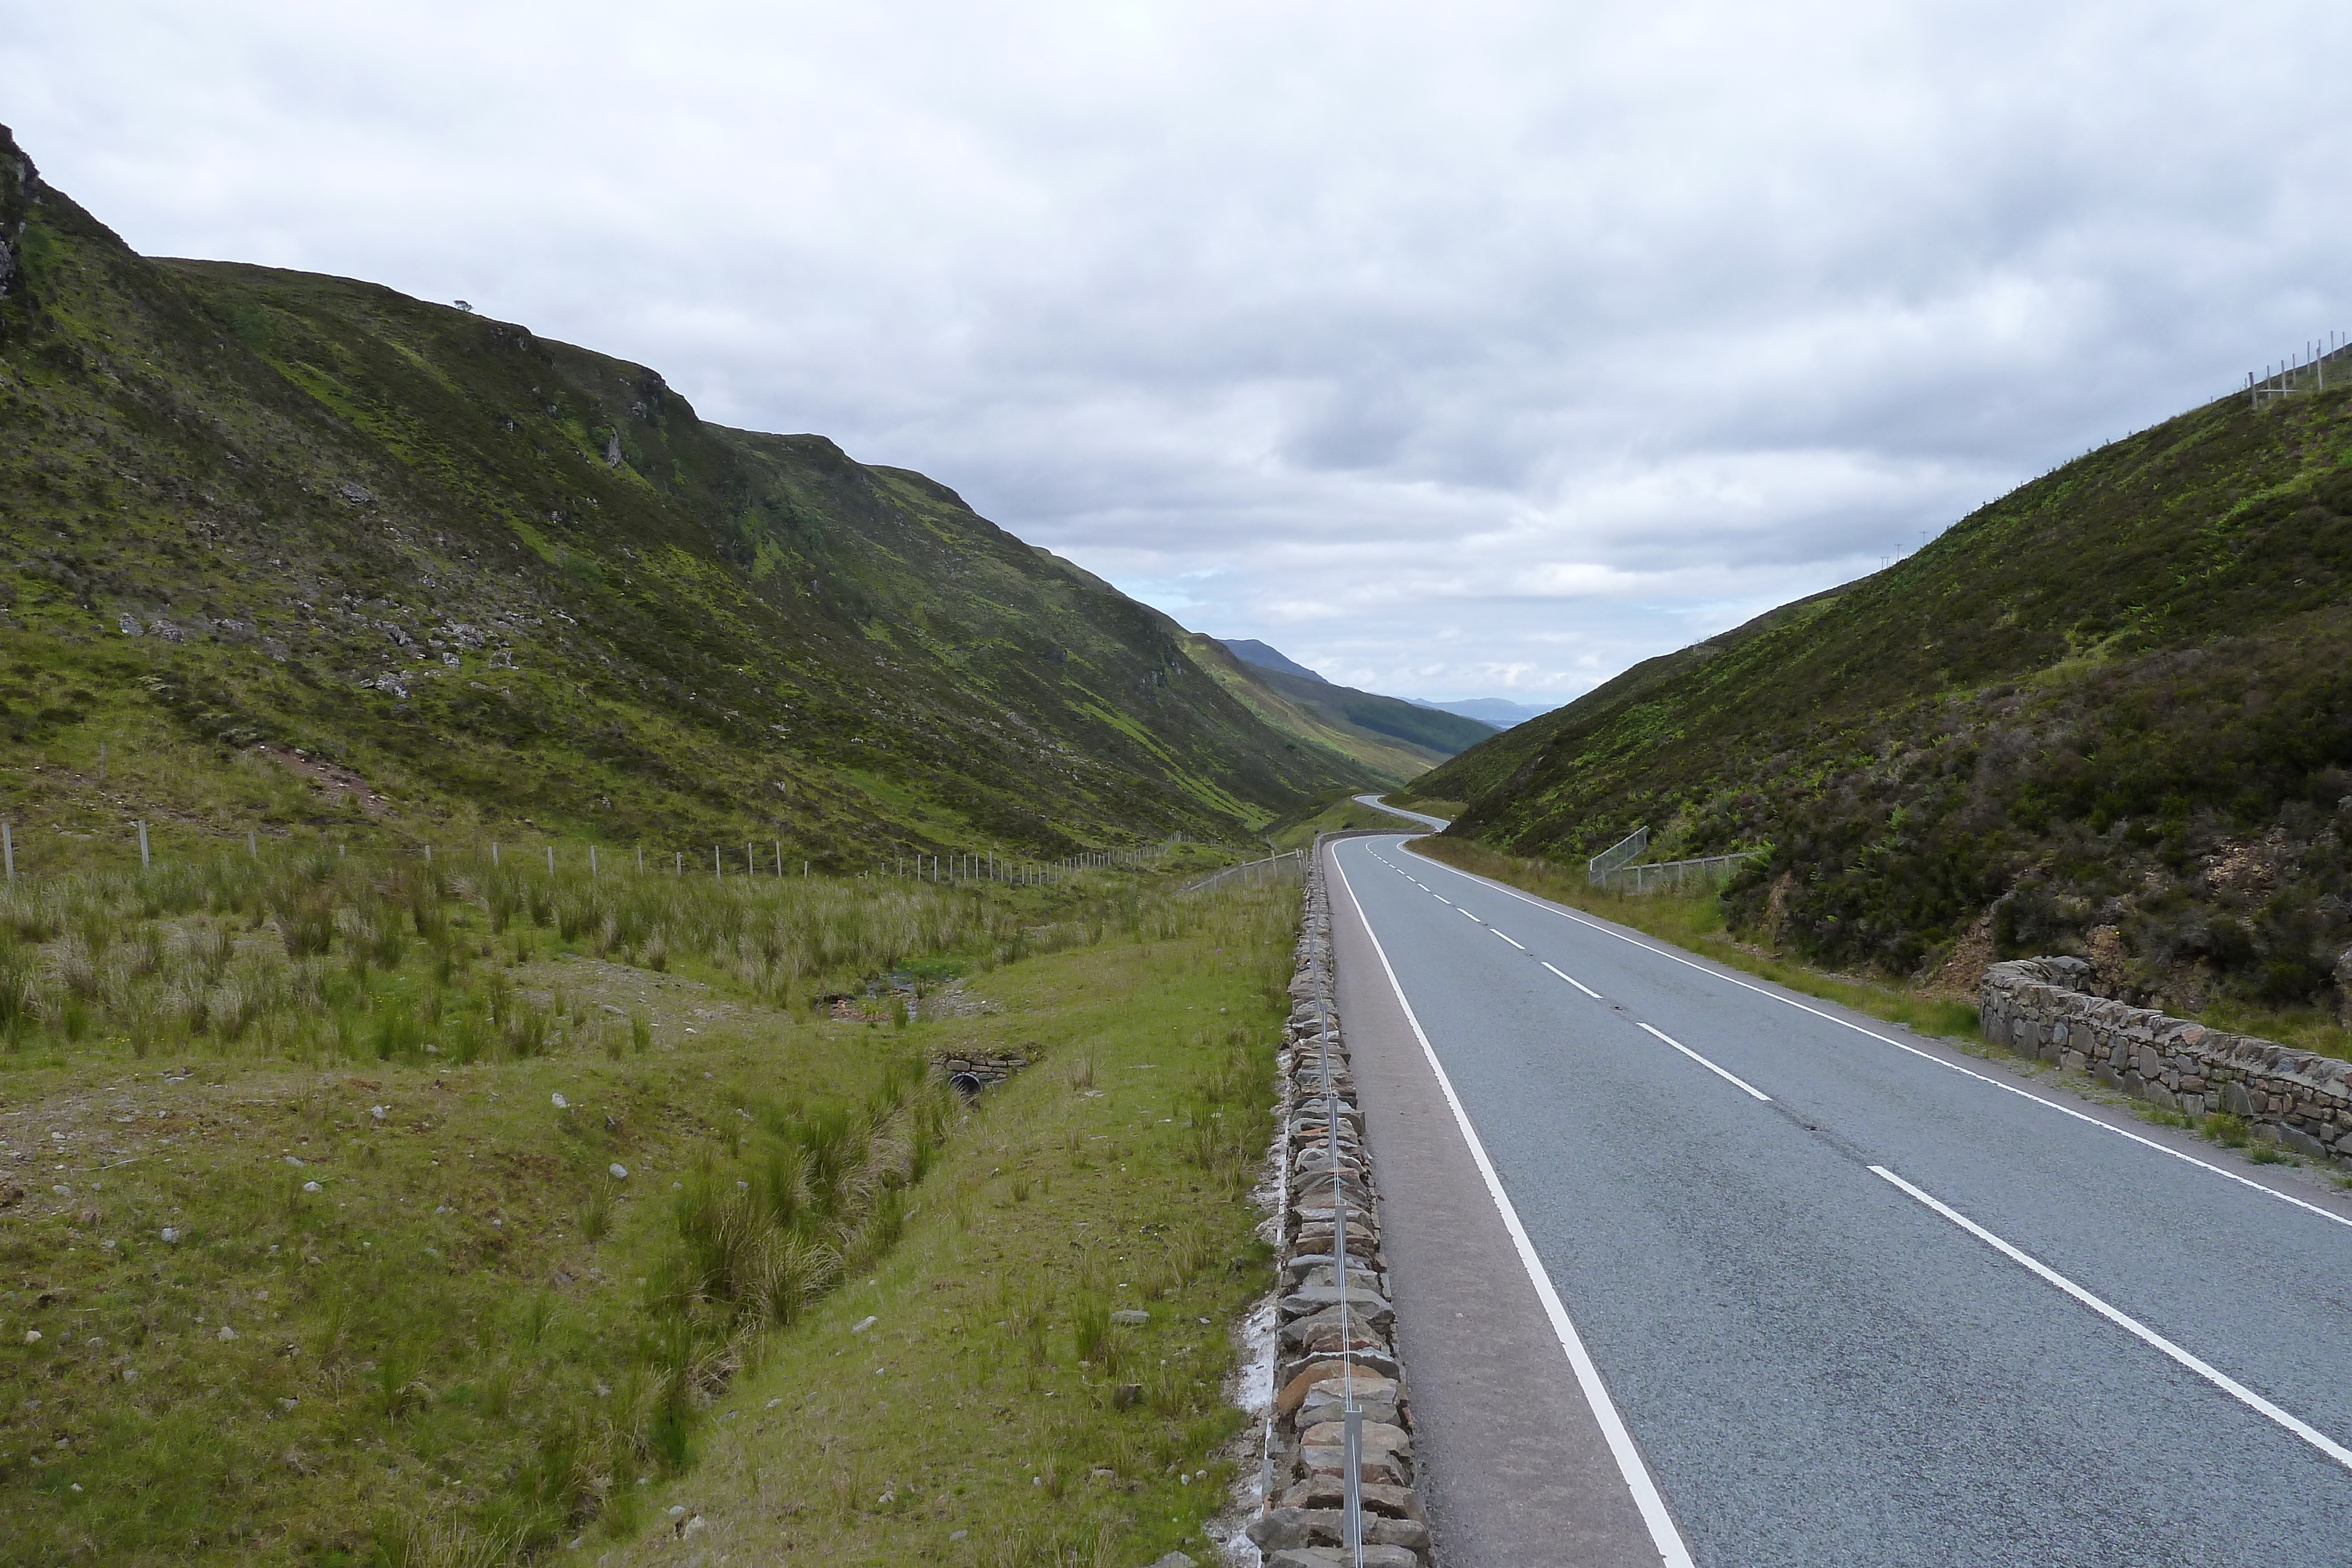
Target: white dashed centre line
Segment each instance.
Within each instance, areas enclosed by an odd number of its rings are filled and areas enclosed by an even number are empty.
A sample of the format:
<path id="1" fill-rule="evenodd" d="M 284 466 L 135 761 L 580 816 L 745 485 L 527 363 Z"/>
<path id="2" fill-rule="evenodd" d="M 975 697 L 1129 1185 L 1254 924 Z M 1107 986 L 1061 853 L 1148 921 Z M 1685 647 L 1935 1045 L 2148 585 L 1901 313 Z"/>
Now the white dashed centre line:
<path id="1" fill-rule="evenodd" d="M 2341 1215 L 2098 1118 L 1961 1065 L 1762 987 L 1730 976 L 1699 962 L 1486 878 L 1472 878 L 1506 896 L 1733 986 L 1861 1034 L 1925 1061 L 2055 1112 L 2076 1122 L 2117 1135 L 2145 1148 L 2273 1197 L 2340 1226 L 2352 1227 L 2352 1218 Z"/>
<path id="2" fill-rule="evenodd" d="M 1638 1027 L 1746 1092 L 1759 1102 L 1770 1103 L 1771 1097 L 1725 1069 L 1646 1023 L 1636 1023 Z"/>
<path id="3" fill-rule="evenodd" d="M 1496 936 L 1519 950 L 1526 951 L 1525 947 L 1500 931 L 1490 926 L 1489 928 Z"/>
<path id="4" fill-rule="evenodd" d="M 1601 994 L 1546 961 L 1542 966 L 1593 999 L 1601 999 Z"/>

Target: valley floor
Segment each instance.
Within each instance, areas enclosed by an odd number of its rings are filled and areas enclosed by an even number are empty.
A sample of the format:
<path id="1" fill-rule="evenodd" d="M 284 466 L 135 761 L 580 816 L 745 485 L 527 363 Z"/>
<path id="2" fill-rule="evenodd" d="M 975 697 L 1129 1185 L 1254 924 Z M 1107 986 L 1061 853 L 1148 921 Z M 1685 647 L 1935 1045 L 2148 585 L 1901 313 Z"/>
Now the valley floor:
<path id="1" fill-rule="evenodd" d="M 971 1563 L 1151 1560 L 1197 1533 L 1222 1501 L 1231 1321 L 1271 1280 L 1246 1196 L 1266 1146 L 1273 1055 L 1297 915 L 1295 882 L 1175 898 L 1147 879 L 1110 877 L 1050 908 L 887 888 L 732 889 L 631 934 L 625 897 L 551 882 L 493 920 L 496 890 L 455 876 L 422 952 L 346 918 L 329 955 L 280 961 L 278 922 L 236 885 L 173 913 L 125 876 L 18 919 L 0 955 L 26 998 L 0 1049 L 0 1562 L 486 1563 L 572 1547 L 620 1563 L 692 1533 L 735 1560 Z M 850 972 L 866 941 L 934 992 L 907 1022 L 890 990 L 841 1008 L 755 956 L 761 931 L 825 931 Z M 210 953 L 222 987 L 276 978 L 279 1006 L 234 1038 L 213 1012 L 191 1032 L 192 953 Z M 967 1106 L 946 1088 L 935 1062 L 999 1051 L 1032 1063 Z M 698 948 L 692 928 L 752 933 Z"/>

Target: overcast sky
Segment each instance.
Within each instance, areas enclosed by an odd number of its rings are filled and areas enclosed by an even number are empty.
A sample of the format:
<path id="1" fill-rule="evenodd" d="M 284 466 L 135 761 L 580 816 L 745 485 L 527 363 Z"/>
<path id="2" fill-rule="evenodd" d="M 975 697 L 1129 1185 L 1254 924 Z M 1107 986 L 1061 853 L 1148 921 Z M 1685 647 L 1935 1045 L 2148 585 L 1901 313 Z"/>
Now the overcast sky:
<path id="1" fill-rule="evenodd" d="M 764 430 L 824 432 L 861 459 L 923 469 L 1019 536 L 1063 553 L 1204 632 L 1262 638 L 1334 679 L 1405 695 L 1565 700 L 1633 662 L 1861 573 L 2057 461 L 2209 398 L 2352 318 L 2352 141 L 2336 76 L 2352 53 L 2352 6 L 2334 4 L 688 4 L 0 0 L 0 115 L 49 177 L 145 252 L 247 260 L 368 277 L 655 366 L 709 418 Z"/>

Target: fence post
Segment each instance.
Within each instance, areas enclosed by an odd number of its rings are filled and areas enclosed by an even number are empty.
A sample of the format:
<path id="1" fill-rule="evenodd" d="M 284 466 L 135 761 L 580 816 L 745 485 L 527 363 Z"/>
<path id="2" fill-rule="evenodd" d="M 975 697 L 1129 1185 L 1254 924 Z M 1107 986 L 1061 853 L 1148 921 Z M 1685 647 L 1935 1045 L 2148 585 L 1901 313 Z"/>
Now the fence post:
<path id="1" fill-rule="evenodd" d="M 491 857 L 495 870 L 500 865 L 500 847 L 498 841 L 492 841 L 490 846 Z"/>
<path id="2" fill-rule="evenodd" d="M 589 848 L 588 854 L 592 881 L 596 880 L 598 873 L 597 853 L 596 847 L 592 844 Z"/>
<path id="3" fill-rule="evenodd" d="M 13 839 L 13 824 L 0 823 L 0 853 L 5 853 L 6 881 L 14 882 L 16 874 Z"/>
<path id="4" fill-rule="evenodd" d="M 546 847 L 547 866 L 549 873 L 552 875 L 555 870 L 555 858 L 551 843 Z"/>
<path id="5" fill-rule="evenodd" d="M 644 871 L 644 849 L 641 841 L 636 844 L 635 849 L 636 870 L 641 875 Z"/>
<path id="6" fill-rule="evenodd" d="M 249 856 L 257 861 L 258 857 L 257 845 L 257 832 L 254 830 L 248 829 L 248 845 Z M 427 851 L 429 859 L 429 845 Z"/>
<path id="7" fill-rule="evenodd" d="M 142 821 L 138 823 L 140 849 L 142 870 L 148 869 L 151 864 L 149 838 L 147 823 Z"/>
<path id="8" fill-rule="evenodd" d="M 427 865 L 431 863 L 433 856 L 433 847 L 429 842 L 423 845 L 423 857 Z"/>

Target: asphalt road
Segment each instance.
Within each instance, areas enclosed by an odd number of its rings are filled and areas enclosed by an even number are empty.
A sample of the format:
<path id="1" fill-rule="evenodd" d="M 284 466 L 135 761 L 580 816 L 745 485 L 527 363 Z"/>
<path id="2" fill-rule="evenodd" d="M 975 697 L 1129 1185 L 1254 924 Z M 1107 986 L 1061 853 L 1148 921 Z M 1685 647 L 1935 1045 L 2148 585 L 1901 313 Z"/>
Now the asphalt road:
<path id="1" fill-rule="evenodd" d="M 1450 825 L 1450 820 L 1383 803 L 1377 793 L 1367 792 L 1354 796 L 1354 800 L 1368 807 L 1442 831 Z"/>
<path id="2" fill-rule="evenodd" d="M 1407 1133 L 1380 1101 L 1412 1097 L 1408 1069 L 1457 1105 L 1499 1188 L 1534 1265 L 1528 1279 L 1508 1280 L 1508 1246 L 1412 1281 L 1391 1247 L 1403 1322 L 1443 1333 L 1494 1303 L 1550 1289 L 1591 1374 L 1563 1450 L 1592 1456 L 1612 1416 L 1630 1438 L 1588 1479 L 1617 1543 L 1515 1559 L 1816 1568 L 1825 1564 L 2346 1564 L 2352 1552 L 2352 1208 L 2322 1187 L 2270 1171 L 1889 1027 L 1726 972 L 1646 939 L 1412 855 L 1396 838 L 1335 842 L 1333 904 L 1363 948 L 1340 966 L 1369 1023 L 1390 977 L 1431 1061 L 1358 1060 L 1389 1234 L 1411 1241 L 1416 1197 L 1391 1169 L 1381 1139 L 1433 1141 L 1430 1121 Z M 1490 1381 L 1449 1448 L 1447 1416 L 1468 1401 L 1443 1361 L 1411 1367 L 1417 1400 L 1439 1418 L 1422 1451 L 1436 1495 L 1473 1495 L 1484 1444 L 1514 1431 L 1538 1449 L 1563 1418 L 1557 1402 L 1513 1409 Z M 1660 1500 L 1645 1531 L 1619 1529 L 1650 1480 Z M 1456 1531 L 1454 1568 L 1481 1568 L 1477 1531 Z M 1446 1128 L 1455 1166 L 1469 1170 L 1468 1134 Z"/>

